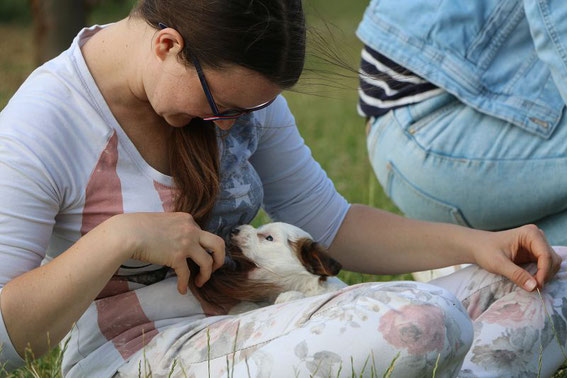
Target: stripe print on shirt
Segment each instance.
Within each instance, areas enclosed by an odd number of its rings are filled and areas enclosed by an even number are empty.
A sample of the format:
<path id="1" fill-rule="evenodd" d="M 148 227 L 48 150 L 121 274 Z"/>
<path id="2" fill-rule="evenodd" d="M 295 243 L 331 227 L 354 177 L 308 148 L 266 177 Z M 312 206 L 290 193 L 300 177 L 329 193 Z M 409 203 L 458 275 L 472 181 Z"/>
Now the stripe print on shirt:
<path id="1" fill-rule="evenodd" d="M 106 339 L 112 342 L 117 350 L 124 359 L 128 358 L 153 339 L 158 333 L 154 323 L 147 317 L 137 296 L 136 292 L 129 290 L 128 282 L 115 276 L 99 295 L 100 299 L 95 301 L 97 312 L 97 323 L 101 333 Z M 118 135 L 114 132 L 102 153 L 88 182 L 86 190 L 81 231 L 82 236 L 102 222 L 114 215 L 124 213 L 124 204 L 122 192 L 122 185 L 117 170 L 119 160 L 118 143 Z M 161 186 L 158 193 L 162 203 L 172 203 L 167 198 L 167 191 Z"/>
<path id="2" fill-rule="evenodd" d="M 443 90 L 428 82 L 365 45 L 361 55 L 361 63 L 359 79 L 360 86 L 358 91 L 359 95 L 358 112 L 361 116 L 370 117 L 378 117 L 395 108 L 425 100 L 439 94 L 443 93 Z"/>

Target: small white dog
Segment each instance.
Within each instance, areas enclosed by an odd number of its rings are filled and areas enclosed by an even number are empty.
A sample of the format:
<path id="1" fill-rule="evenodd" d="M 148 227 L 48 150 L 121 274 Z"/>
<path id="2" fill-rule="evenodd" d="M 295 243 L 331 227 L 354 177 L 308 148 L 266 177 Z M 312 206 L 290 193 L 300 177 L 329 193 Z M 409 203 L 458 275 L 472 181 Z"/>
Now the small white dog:
<path id="1" fill-rule="evenodd" d="M 232 243 L 242 251 L 243 255 L 253 261 L 257 268 L 249 272 L 249 278 L 254 281 L 274 283 L 278 287 L 269 299 L 269 303 L 281 303 L 334 291 L 347 286 L 339 280 L 328 280 L 327 277 L 337 275 L 341 268 L 341 264 L 329 256 L 324 247 L 314 241 L 308 233 L 297 227 L 286 223 L 277 222 L 264 225 L 257 229 L 249 225 L 240 226 L 232 231 Z M 252 307 L 253 304 L 243 302 L 236 308 L 232 309 L 231 313 Z"/>
<path id="2" fill-rule="evenodd" d="M 329 276 L 335 276 L 341 269 L 340 263 L 330 257 L 323 246 L 313 240 L 309 234 L 299 228 L 289 224 L 279 222 L 263 225 L 257 229 L 249 225 L 239 226 L 232 231 L 230 244 L 228 250 L 234 263 L 233 267 L 226 265 L 215 272 L 204 286 L 195 290 L 202 298 L 227 310 L 231 314 L 242 313 L 265 305 L 284 302 L 335 291 L 348 285 L 337 279 L 328 279 Z"/>

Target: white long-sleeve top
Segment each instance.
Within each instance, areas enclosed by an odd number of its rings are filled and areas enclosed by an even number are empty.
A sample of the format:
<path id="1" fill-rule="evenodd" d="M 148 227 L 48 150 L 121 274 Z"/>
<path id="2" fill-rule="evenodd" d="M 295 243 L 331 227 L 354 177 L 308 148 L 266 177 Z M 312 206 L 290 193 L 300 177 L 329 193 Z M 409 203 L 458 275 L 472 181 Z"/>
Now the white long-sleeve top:
<path id="1" fill-rule="evenodd" d="M 34 71 L 0 113 L 0 295 L 3 286 L 12 279 L 49 261 L 65 251 L 83 235 L 111 216 L 122 213 L 173 211 L 174 179 L 152 168 L 142 157 L 113 116 L 86 65 L 80 47 L 102 27 L 95 26 L 83 30 L 75 39 L 69 50 Z M 240 118 L 226 137 L 219 141 L 221 157 L 221 190 L 208 229 L 224 237 L 236 225 L 250 222 L 262 205 L 273 219 L 294 224 L 305 229 L 317 240 L 327 245 L 331 243 L 350 206 L 337 191 L 302 140 L 284 98 L 280 96 L 273 104 L 262 110 Z M 109 376 L 132 355 L 155 336 L 179 322 L 187 322 L 194 313 L 195 299 L 178 294 L 174 285 L 154 286 L 170 274 L 160 267 L 133 260 L 126 262 L 81 318 L 73 330 L 63 363 L 63 373 L 68 376 Z M 8 368 L 18 367 L 23 361 L 13 347 L 0 312 L 0 364 L 7 363 Z"/>

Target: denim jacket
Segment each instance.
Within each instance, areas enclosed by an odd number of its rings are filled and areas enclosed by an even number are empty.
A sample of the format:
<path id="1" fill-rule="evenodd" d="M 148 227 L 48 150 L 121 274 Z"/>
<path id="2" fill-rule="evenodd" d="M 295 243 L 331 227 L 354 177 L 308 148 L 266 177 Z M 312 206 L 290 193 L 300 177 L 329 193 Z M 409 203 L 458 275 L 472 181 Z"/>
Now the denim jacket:
<path id="1" fill-rule="evenodd" d="M 366 11 L 357 31 L 357 35 L 364 43 L 405 67 L 456 96 L 465 103 L 485 113 L 510 122 L 541 137 L 548 138 L 558 124 L 567 100 L 567 0 L 372 0 Z"/>

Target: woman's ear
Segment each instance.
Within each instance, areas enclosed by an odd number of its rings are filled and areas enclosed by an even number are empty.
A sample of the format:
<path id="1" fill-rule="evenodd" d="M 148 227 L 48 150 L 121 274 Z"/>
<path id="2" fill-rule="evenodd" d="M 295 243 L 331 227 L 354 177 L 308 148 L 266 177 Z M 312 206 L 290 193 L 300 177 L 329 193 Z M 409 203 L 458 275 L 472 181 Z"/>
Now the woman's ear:
<path id="1" fill-rule="evenodd" d="M 296 241 L 296 250 L 299 259 L 309 272 L 321 276 L 334 276 L 338 274 L 342 267 L 340 263 L 331 257 L 329 255 L 325 248 L 320 244 L 308 238 L 304 238 Z"/>
<path id="2" fill-rule="evenodd" d="M 153 41 L 153 48 L 156 58 L 162 61 L 165 60 L 167 56 L 171 54 L 177 56 L 183 49 L 184 45 L 184 41 L 182 36 L 175 29 L 171 28 L 166 28 L 158 31 Z"/>

